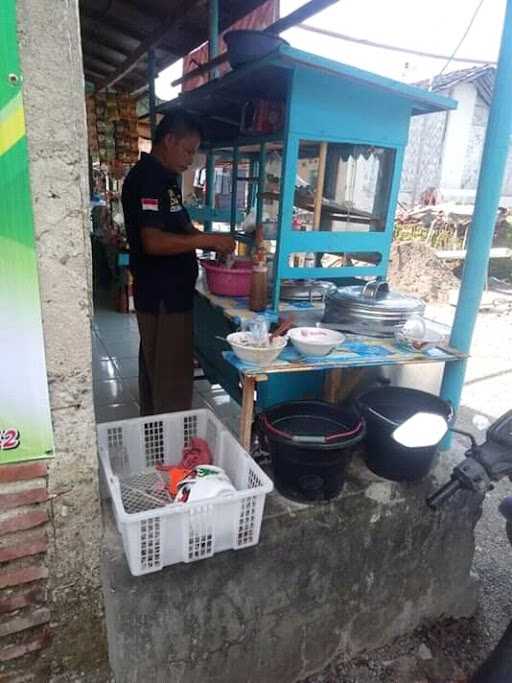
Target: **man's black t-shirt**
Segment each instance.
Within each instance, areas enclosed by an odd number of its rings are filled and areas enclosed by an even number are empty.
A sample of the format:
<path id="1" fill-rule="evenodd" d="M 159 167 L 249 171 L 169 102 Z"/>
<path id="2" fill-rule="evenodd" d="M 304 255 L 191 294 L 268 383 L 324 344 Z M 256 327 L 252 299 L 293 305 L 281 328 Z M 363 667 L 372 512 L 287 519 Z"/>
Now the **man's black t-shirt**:
<path id="1" fill-rule="evenodd" d="M 134 277 L 134 297 L 136 310 L 140 312 L 159 312 L 163 303 L 166 313 L 190 311 L 193 305 L 194 290 L 198 272 L 196 257 L 193 252 L 169 256 L 157 256 L 144 254 L 140 230 L 145 227 L 158 227 L 164 231 L 176 234 L 187 234 L 186 226 L 190 223 L 189 215 L 182 205 L 182 198 L 178 183 L 178 177 L 167 170 L 156 158 L 149 154 L 142 153 L 140 160 L 135 164 L 128 174 L 123 184 L 122 203 L 130 250 L 130 269 Z"/>

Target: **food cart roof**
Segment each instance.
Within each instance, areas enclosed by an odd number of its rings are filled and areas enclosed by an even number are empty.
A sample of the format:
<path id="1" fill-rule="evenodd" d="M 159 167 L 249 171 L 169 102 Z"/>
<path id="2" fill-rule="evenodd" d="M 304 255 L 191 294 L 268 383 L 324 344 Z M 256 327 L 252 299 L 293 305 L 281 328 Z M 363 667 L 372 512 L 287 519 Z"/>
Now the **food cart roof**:
<path id="1" fill-rule="evenodd" d="M 369 87 L 380 89 L 397 96 L 412 100 L 412 115 L 443 111 L 457 108 L 457 101 L 451 98 L 427 91 L 422 88 L 404 83 L 333 60 L 328 59 L 289 47 L 283 46 L 280 50 L 279 59 L 284 63 L 311 68 L 327 72 L 339 77 L 343 81 L 349 81 L 358 82 Z"/>
<path id="2" fill-rule="evenodd" d="M 208 0 L 135 0 L 80 0 L 80 12 L 82 47 L 85 79 L 98 87 L 125 71 L 133 58 L 140 50 L 143 56 L 115 82 L 115 89 L 141 95 L 147 88 L 147 50 L 155 44 L 157 71 L 163 69 L 208 40 Z M 262 4 L 266 0 L 219 0 L 219 27 L 222 31 Z"/>
<path id="3" fill-rule="evenodd" d="M 240 107 L 248 100 L 256 98 L 284 100 L 286 96 L 290 69 L 296 67 L 311 69 L 330 74 L 338 78 L 342 89 L 344 83 L 352 82 L 409 100 L 411 104 L 412 115 L 431 113 L 457 108 L 457 103 L 454 99 L 444 96 L 339 62 L 321 57 L 287 46 L 281 46 L 279 50 L 258 60 L 253 61 L 235 69 L 224 76 L 194 90 L 183 93 L 178 97 L 161 105 L 158 110 L 163 113 L 179 107 L 183 107 L 201 116 L 206 122 L 206 139 L 229 139 L 239 124 Z"/>

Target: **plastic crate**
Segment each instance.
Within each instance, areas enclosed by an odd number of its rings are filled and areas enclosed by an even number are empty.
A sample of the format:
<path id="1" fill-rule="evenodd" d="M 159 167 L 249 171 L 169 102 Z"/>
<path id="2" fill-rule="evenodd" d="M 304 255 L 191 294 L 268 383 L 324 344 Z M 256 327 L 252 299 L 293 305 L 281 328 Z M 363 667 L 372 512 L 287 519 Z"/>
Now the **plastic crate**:
<path id="1" fill-rule="evenodd" d="M 258 543 L 266 494 L 273 489 L 273 483 L 211 411 L 205 409 L 98 424 L 97 430 L 104 491 L 110 495 L 117 528 L 122 537 L 123 546 L 131 573 L 135 575 L 150 573 L 179 562 L 190 562 L 209 557 L 220 551 L 249 547 Z M 180 461 L 183 449 L 195 435 L 207 440 L 212 453 L 214 464 L 225 470 L 236 489 L 235 494 L 194 503 L 170 505 L 137 512 L 140 501 L 136 496 L 126 496 L 126 482 L 137 481 L 137 477 L 155 477 L 154 467 L 157 463 L 176 464 Z"/>

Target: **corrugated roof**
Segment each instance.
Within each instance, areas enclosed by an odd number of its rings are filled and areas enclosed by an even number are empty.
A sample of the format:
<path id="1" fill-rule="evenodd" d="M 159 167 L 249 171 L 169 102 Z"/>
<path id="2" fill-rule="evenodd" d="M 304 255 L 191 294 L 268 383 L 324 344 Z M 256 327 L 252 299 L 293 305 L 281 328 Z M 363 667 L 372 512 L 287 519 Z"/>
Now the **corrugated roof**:
<path id="1" fill-rule="evenodd" d="M 457 84 L 465 82 L 470 82 L 474 83 L 480 96 L 489 105 L 491 101 L 495 77 L 495 67 L 488 65 L 483 65 L 455 71 L 440 75 L 434 77 L 432 84 L 430 80 L 425 80 L 417 83 L 416 86 L 429 90 L 431 87 L 433 91 L 449 91 Z"/>
<path id="2" fill-rule="evenodd" d="M 110 78 L 152 37 L 164 34 L 155 50 L 158 72 L 208 40 L 208 0 L 79 0 L 84 71 L 86 80 L 98 87 Z M 222 31 L 263 3 L 265 0 L 219 0 L 219 26 Z M 140 94 L 147 88 L 147 55 L 145 54 L 115 85 L 117 90 Z"/>

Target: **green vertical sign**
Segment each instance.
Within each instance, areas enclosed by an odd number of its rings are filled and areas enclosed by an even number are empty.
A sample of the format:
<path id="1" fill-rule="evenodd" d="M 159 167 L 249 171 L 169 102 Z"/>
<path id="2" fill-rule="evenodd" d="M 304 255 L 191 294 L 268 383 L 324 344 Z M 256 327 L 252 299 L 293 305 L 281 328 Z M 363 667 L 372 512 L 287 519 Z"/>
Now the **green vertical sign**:
<path id="1" fill-rule="evenodd" d="M 53 455 L 53 442 L 44 351 L 30 186 L 29 179 L 27 145 L 22 95 L 22 80 L 17 45 L 15 0 L 0 0 L 0 464 L 10 462 L 48 457 Z"/>

